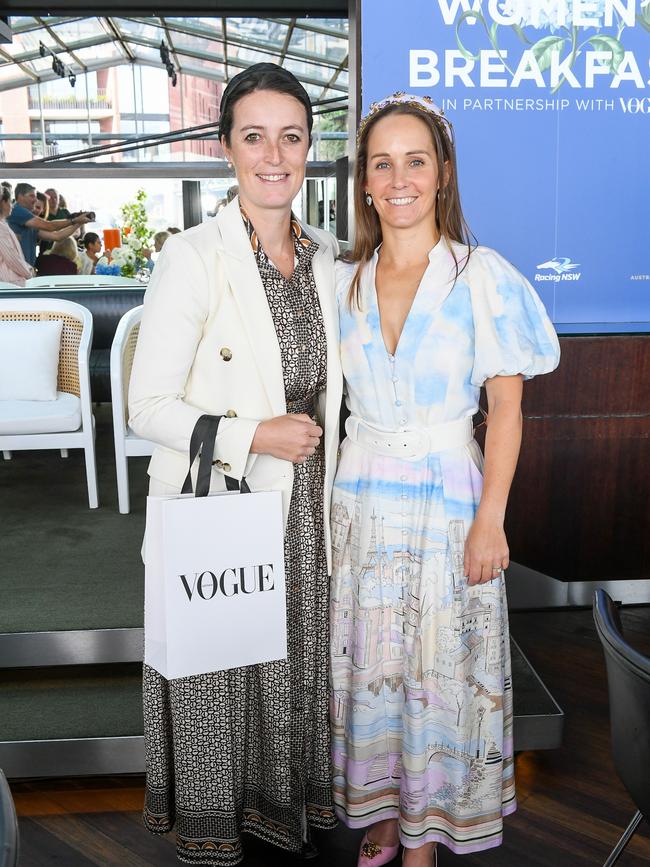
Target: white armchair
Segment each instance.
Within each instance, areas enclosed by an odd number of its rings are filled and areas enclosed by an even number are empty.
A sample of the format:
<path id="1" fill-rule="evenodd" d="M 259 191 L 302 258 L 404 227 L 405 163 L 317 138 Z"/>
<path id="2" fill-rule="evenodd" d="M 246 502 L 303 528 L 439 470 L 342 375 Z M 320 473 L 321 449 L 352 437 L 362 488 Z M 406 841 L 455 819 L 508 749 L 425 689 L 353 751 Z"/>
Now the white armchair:
<path id="1" fill-rule="evenodd" d="M 0 399 L 0 448 L 7 458 L 14 451 L 41 449 L 61 449 L 63 456 L 69 448 L 84 448 L 89 505 L 91 509 L 98 506 L 94 419 L 92 412 L 89 375 L 89 360 L 93 327 L 91 311 L 76 303 L 58 299 L 2 298 L 0 302 L 0 322 L 32 322 L 62 320 L 56 392 L 56 400 Z"/>
<path id="2" fill-rule="evenodd" d="M 150 456 L 155 446 L 153 442 L 138 437 L 128 425 L 128 393 L 132 367 L 143 309 L 142 304 L 125 313 L 118 324 L 111 348 L 110 363 L 110 371 L 118 498 L 119 511 L 122 515 L 130 512 L 128 468 L 128 456 Z"/>

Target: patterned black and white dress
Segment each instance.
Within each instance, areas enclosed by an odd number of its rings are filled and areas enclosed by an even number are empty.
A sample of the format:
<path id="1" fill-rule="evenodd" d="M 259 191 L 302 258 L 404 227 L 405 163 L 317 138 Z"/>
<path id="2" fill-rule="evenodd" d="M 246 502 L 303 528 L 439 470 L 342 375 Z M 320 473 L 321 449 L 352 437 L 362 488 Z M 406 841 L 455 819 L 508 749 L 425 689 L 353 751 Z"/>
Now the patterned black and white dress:
<path id="1" fill-rule="evenodd" d="M 299 852 L 311 828 L 331 828 L 337 823 L 333 811 L 328 713 L 328 586 L 323 520 L 324 453 L 322 445 L 304 464 L 294 465 L 294 479 L 285 540 L 288 641 L 288 660 L 168 681 L 150 667 L 144 666 L 144 705 L 147 782 L 144 821 L 149 830 L 164 834 L 176 826 L 178 859 L 188 864 L 233 865 L 243 860 L 242 833 L 249 833 L 291 852 Z M 272 314 L 282 356 L 287 412 L 313 414 L 316 397 L 326 384 L 326 339 L 312 268 L 312 257 L 319 246 L 292 220 L 296 267 L 290 280 L 283 277 L 265 253 L 247 216 L 242 212 Z"/>

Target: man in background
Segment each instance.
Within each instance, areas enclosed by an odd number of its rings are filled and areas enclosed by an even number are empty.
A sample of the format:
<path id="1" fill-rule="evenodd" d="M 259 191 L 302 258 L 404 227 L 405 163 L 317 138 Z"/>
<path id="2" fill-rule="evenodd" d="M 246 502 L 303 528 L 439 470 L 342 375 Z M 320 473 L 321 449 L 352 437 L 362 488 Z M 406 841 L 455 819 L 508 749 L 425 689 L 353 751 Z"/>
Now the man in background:
<path id="1" fill-rule="evenodd" d="M 33 212 L 34 204 L 37 198 L 35 188 L 27 183 L 18 183 L 15 188 L 15 203 L 8 218 L 7 223 L 17 236 L 25 259 L 33 268 L 36 258 L 36 249 L 39 240 L 54 241 L 60 240 L 73 234 L 79 226 L 84 225 L 89 221 L 88 214 L 81 214 L 77 217 L 57 220 L 45 220 L 41 217 L 35 216 Z"/>

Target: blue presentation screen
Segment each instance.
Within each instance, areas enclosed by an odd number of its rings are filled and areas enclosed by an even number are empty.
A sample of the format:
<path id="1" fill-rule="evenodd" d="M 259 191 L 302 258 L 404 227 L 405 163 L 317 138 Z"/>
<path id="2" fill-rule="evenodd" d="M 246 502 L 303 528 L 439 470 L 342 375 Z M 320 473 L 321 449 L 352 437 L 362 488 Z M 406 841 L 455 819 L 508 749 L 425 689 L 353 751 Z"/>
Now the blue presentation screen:
<path id="1" fill-rule="evenodd" d="M 573 324 L 577 330 L 646 330 L 650 322 L 650 0 L 405 0 L 362 0 L 362 97 L 364 114 L 371 103 L 399 90 L 430 96 L 452 121 L 456 136 L 461 194 L 466 218 L 479 243 L 495 248 L 516 265 L 537 289 L 559 331 Z"/>

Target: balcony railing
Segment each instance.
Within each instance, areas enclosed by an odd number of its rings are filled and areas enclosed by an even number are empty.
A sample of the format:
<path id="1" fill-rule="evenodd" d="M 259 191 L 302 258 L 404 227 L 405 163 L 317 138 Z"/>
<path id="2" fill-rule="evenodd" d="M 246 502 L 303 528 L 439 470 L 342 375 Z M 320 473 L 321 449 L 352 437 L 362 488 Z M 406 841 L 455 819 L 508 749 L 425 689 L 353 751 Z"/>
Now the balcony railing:
<path id="1" fill-rule="evenodd" d="M 59 111 L 72 110 L 81 110 L 86 111 L 88 106 L 91 110 L 112 110 L 112 101 L 105 89 L 97 89 L 96 94 L 90 96 L 88 100 L 80 94 L 59 95 L 41 94 L 42 107 L 44 111 L 55 110 Z M 38 93 L 35 88 L 29 88 L 29 110 L 40 110 Z"/>
<path id="2" fill-rule="evenodd" d="M 34 141 L 32 144 L 32 159 L 41 159 L 45 157 L 58 156 L 60 152 L 57 144 L 45 144 L 45 152 L 43 152 L 43 146 L 41 142 Z M 80 145 L 84 145 L 80 141 Z"/>

